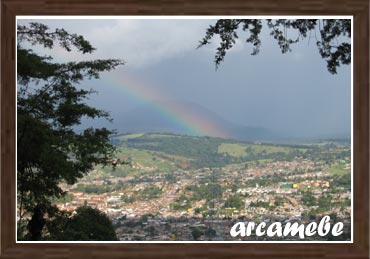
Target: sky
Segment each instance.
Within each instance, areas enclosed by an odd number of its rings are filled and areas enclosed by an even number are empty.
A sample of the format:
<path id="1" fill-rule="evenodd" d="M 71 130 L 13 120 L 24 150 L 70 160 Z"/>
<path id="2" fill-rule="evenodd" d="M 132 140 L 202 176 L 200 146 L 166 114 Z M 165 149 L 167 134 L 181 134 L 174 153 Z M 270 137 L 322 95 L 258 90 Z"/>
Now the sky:
<path id="1" fill-rule="evenodd" d="M 241 33 L 236 45 L 227 54 L 225 60 L 216 71 L 213 60 L 218 42 L 215 38 L 211 44 L 197 49 L 199 42 L 205 34 L 207 27 L 216 21 L 208 19 L 136 19 L 82 20 L 70 19 L 46 20 L 18 20 L 18 24 L 27 24 L 31 21 L 41 22 L 52 28 L 63 28 L 72 33 L 82 34 L 96 49 L 95 53 L 83 55 L 75 51 L 67 52 L 58 46 L 49 51 L 37 46 L 32 47 L 36 52 L 50 55 L 59 62 L 112 58 L 124 59 L 125 64 L 110 72 L 104 72 L 99 80 L 84 81 L 81 86 L 94 88 L 100 93 L 90 97 L 89 103 L 110 112 L 113 120 L 143 104 L 155 99 L 165 99 L 187 101 L 199 104 L 234 124 L 264 128 L 281 133 L 286 136 L 305 137 L 337 136 L 350 133 L 351 117 L 351 66 L 343 66 L 338 69 L 338 74 L 332 75 L 327 71 L 326 63 L 321 57 L 316 46 L 315 38 L 305 39 L 292 47 L 292 52 L 282 54 L 275 40 L 270 36 L 266 26 L 263 27 L 261 35 L 262 44 L 260 54 L 251 57 L 252 47 L 245 43 L 246 34 Z"/>

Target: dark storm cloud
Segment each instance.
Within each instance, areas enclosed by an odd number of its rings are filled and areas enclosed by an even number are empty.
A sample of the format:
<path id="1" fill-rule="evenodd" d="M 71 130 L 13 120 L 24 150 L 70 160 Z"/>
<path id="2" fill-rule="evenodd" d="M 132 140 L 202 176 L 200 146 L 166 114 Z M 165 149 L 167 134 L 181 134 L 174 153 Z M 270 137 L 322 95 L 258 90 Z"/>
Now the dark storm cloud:
<path id="1" fill-rule="evenodd" d="M 60 48 L 48 52 L 61 61 L 88 58 L 122 58 L 128 61 L 126 65 L 111 73 L 125 72 L 152 82 L 151 87 L 157 87 L 156 91 L 165 93 L 174 99 L 189 100 L 202 105 L 234 123 L 249 126 L 260 126 L 292 136 L 305 136 L 336 135 L 350 132 L 351 111 L 350 102 L 351 79 L 350 66 L 340 68 L 337 75 L 332 75 L 327 71 L 325 62 L 319 55 L 314 39 L 306 40 L 292 47 L 293 51 L 283 55 L 274 40 L 263 30 L 262 47 L 259 56 L 250 56 L 251 48 L 243 42 L 243 34 L 235 48 L 228 53 L 225 60 L 217 71 L 212 61 L 217 43 L 196 50 L 198 44 L 211 20 L 88 20 L 43 20 L 52 27 L 61 27 L 83 35 L 98 49 L 95 54 L 85 57 L 75 52 L 66 54 Z M 111 112 L 113 118 L 132 109 L 140 103 L 140 99 L 125 95 L 117 86 L 113 86 L 108 73 L 98 81 L 93 81 L 85 84 L 96 88 L 101 93 L 91 99 L 94 104 Z"/>

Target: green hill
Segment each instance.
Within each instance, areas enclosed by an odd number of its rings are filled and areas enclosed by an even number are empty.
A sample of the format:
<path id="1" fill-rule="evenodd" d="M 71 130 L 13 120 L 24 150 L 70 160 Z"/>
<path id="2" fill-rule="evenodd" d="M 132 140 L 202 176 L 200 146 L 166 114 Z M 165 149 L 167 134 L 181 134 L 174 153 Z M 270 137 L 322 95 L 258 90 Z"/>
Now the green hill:
<path id="1" fill-rule="evenodd" d="M 118 136 L 112 141 L 118 146 L 123 158 L 140 161 L 144 164 L 155 164 L 158 166 L 158 162 L 153 162 L 152 160 L 162 161 L 179 167 L 187 162 L 191 168 L 214 167 L 220 167 L 225 165 L 265 159 L 277 159 L 281 160 L 292 159 L 296 156 L 301 156 L 311 147 L 307 146 L 292 146 L 245 142 L 220 138 L 203 136 L 194 136 L 167 134 L 130 134 Z M 142 155 L 139 155 L 141 151 Z"/>

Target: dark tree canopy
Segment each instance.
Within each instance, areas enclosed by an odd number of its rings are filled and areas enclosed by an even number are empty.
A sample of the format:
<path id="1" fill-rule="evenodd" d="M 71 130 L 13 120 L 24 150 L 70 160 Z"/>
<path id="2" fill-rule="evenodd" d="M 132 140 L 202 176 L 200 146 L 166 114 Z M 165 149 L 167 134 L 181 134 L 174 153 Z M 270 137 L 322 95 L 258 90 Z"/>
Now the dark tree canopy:
<path id="1" fill-rule="evenodd" d="M 291 45 L 297 43 L 305 38 L 315 37 L 317 47 L 321 56 L 327 63 L 327 68 L 330 73 L 337 74 L 337 68 L 342 64 L 350 64 L 351 60 L 351 20 L 347 19 L 342 19 L 338 20 L 332 19 L 325 19 L 321 20 L 315 19 L 297 19 L 293 20 L 285 19 L 276 19 L 278 20 L 267 19 L 267 26 L 270 31 L 270 35 L 276 40 L 282 52 L 285 53 L 291 50 Z M 241 32 L 247 33 L 246 42 L 251 44 L 253 48 L 251 55 L 255 55 L 259 53 L 262 42 L 259 36 L 263 26 L 263 20 L 259 19 L 220 19 L 213 25 L 209 26 L 204 37 L 200 42 L 199 47 L 209 44 L 212 38 L 217 35 L 220 37 L 220 44 L 217 48 L 214 60 L 217 68 L 225 58 L 227 51 L 235 45 L 236 40 Z"/>
<path id="2" fill-rule="evenodd" d="M 25 213 L 32 215 L 32 219 L 28 223 L 28 229 L 32 239 L 41 232 L 43 226 L 40 221 L 45 213 L 53 213 L 54 208 L 51 204 L 51 199 L 62 197 L 65 193 L 59 186 L 61 182 L 72 184 L 98 164 L 108 165 L 112 159 L 114 148 L 110 143 L 109 137 L 112 132 L 105 128 L 88 128 L 80 132 L 76 132 L 75 127 L 80 124 L 82 117 L 111 119 L 108 113 L 90 106 L 84 102 L 94 91 L 78 88 L 78 83 L 85 78 L 99 78 L 99 72 L 109 71 L 122 64 L 121 60 L 113 59 L 60 63 L 53 62 L 53 58 L 49 56 L 42 56 L 24 46 L 39 44 L 46 48 L 53 48 L 58 43 L 65 51 L 71 51 L 72 47 L 83 53 L 90 53 L 95 49 L 81 36 L 70 34 L 61 28 L 51 32 L 46 25 L 31 22 L 29 26 L 18 26 L 17 31 L 17 84 L 17 178 L 18 204 L 21 220 Z"/>
<path id="3" fill-rule="evenodd" d="M 106 214 L 97 209 L 84 205 L 76 209 L 76 214 L 71 217 L 66 217 L 66 215 L 59 215 L 55 220 L 50 222 L 49 224 L 50 236 L 47 238 L 51 240 L 64 241 L 117 241 L 117 239 L 114 227 L 111 221 Z"/>

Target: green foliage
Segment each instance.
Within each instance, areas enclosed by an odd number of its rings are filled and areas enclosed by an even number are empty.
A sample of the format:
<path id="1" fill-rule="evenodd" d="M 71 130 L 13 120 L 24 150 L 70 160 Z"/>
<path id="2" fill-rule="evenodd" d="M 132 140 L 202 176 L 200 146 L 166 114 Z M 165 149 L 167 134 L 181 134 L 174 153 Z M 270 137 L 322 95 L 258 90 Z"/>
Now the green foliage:
<path id="1" fill-rule="evenodd" d="M 121 198 L 122 201 L 126 203 L 131 203 L 135 202 L 135 197 L 131 195 L 131 196 L 122 195 Z"/>
<path id="2" fill-rule="evenodd" d="M 48 232 L 48 235 L 46 235 L 41 239 L 46 241 L 50 240 L 55 241 L 60 241 L 64 231 L 65 231 L 67 225 L 71 219 L 72 213 L 67 211 L 61 210 L 57 210 L 53 213 L 48 215 L 48 219 L 46 221 L 46 228 Z"/>
<path id="3" fill-rule="evenodd" d="M 132 139 L 125 140 L 120 142 L 120 145 L 133 149 L 140 149 L 156 151 L 160 151 L 167 154 L 185 157 L 192 159 L 191 164 L 192 166 L 197 168 L 213 166 L 222 166 L 227 158 L 222 155 L 217 153 L 218 146 L 222 143 L 223 139 L 212 138 L 212 140 L 208 137 L 201 137 L 183 136 L 179 137 L 175 135 L 164 135 L 164 137 L 157 137 L 153 138 L 150 134 L 145 134 L 145 135 Z"/>
<path id="4" fill-rule="evenodd" d="M 313 19 L 298 19 L 294 20 L 284 19 L 267 19 L 267 26 L 270 31 L 270 35 L 276 40 L 282 52 L 285 53 L 291 50 L 291 45 L 297 43 L 307 37 L 311 38 L 311 33 L 315 35 L 318 29 L 318 37 L 316 37 L 316 42 L 320 55 L 327 63 L 327 68 L 329 72 L 333 74 L 337 73 L 337 68 L 342 64 L 350 64 L 351 60 L 351 20 L 347 19 L 325 19 L 321 20 Z M 260 34 L 263 26 L 262 19 L 218 19 L 215 24 L 209 26 L 204 37 L 200 42 L 199 47 L 209 44 L 216 35 L 220 37 L 220 44 L 217 48 L 214 61 L 217 68 L 224 59 L 228 50 L 234 46 L 239 36 L 240 29 L 248 35 L 245 41 L 253 46 L 252 55 L 258 54 L 261 46 Z M 290 35 L 296 35 L 294 38 L 288 37 L 288 30 Z"/>
<path id="5" fill-rule="evenodd" d="M 106 183 L 102 185 L 84 185 L 78 184 L 76 188 L 72 190 L 90 194 L 94 193 L 95 194 L 101 194 L 110 192 L 119 191 L 125 189 L 126 185 L 124 182 L 118 182 L 117 184 L 111 185 L 107 183 Z"/>
<path id="6" fill-rule="evenodd" d="M 351 187 L 351 174 L 345 174 L 338 177 L 335 177 L 333 180 L 333 187 L 342 187 L 350 189 Z"/>
<path id="7" fill-rule="evenodd" d="M 49 239 L 51 240 L 64 241 L 117 241 L 117 239 L 113 225 L 107 215 L 97 209 L 92 208 L 87 206 L 82 206 L 76 209 L 76 213 L 73 217 L 69 218 L 65 217 L 60 217 L 54 225 L 57 228 L 52 228 Z"/>
<path id="8" fill-rule="evenodd" d="M 277 207 L 284 205 L 283 204 L 286 200 L 287 199 L 279 196 L 274 197 L 275 201 L 274 200 L 274 205 Z"/>
<path id="9" fill-rule="evenodd" d="M 22 219 L 17 222 L 17 232 L 18 232 L 17 236 L 17 240 L 20 241 L 25 241 L 27 240 L 26 236 L 27 230 L 28 221 Z"/>
<path id="10" fill-rule="evenodd" d="M 269 202 L 259 201 L 259 200 L 255 202 L 251 202 L 249 206 L 252 207 L 259 207 L 268 208 L 266 209 L 270 208 Z"/>
<path id="11" fill-rule="evenodd" d="M 71 46 L 73 46 L 83 53 L 91 53 L 94 49 L 89 42 L 79 35 L 75 34 L 71 34 L 63 29 L 57 29 L 53 32 L 50 32 L 48 27 L 46 25 L 38 23 L 30 23 L 29 27 L 25 26 L 18 25 L 17 29 L 18 41 L 27 41 L 34 45 L 38 44 L 42 45 L 46 48 L 53 48 L 55 41 L 59 42 L 60 46 L 68 51 L 71 51 Z"/>
<path id="12" fill-rule="evenodd" d="M 38 44 L 51 49 L 56 42 L 68 52 L 73 46 L 83 53 L 90 53 L 95 49 L 81 36 L 70 34 L 61 28 L 50 32 L 47 26 L 37 23 L 32 23 L 28 26 L 18 26 L 17 31 L 18 38 L 17 47 L 17 84 L 17 180 L 18 200 L 21 212 L 21 219 L 24 213 L 33 213 L 36 205 L 40 214 L 38 221 L 34 216 L 31 221 L 43 228 L 42 224 L 36 223 L 42 219 L 43 214 L 52 210 L 50 200 L 61 197 L 65 194 L 58 185 L 62 182 L 73 184 L 97 164 L 110 165 L 114 149 L 110 142 L 109 137 L 112 132 L 104 128 L 88 128 L 76 133 L 75 127 L 81 123 L 81 117 L 110 119 L 108 113 L 90 106 L 83 102 L 95 91 L 76 88 L 76 85 L 85 78 L 98 78 L 101 72 L 111 70 L 124 63 L 120 60 L 114 59 L 59 63 L 52 62 L 52 57 L 42 56 L 23 46 L 24 41 L 34 45 Z M 35 229 L 31 225 L 29 229 Z M 35 232 L 40 233 L 39 228 Z"/>
<path id="13" fill-rule="evenodd" d="M 177 202 L 170 204 L 170 208 L 173 210 L 185 211 L 191 208 L 191 202 L 190 204 L 191 197 L 188 197 L 183 194 L 175 201 Z"/>
<path id="14" fill-rule="evenodd" d="M 208 237 L 210 238 L 215 237 L 217 233 L 216 230 L 212 229 L 214 228 L 208 227 L 210 228 L 207 228 L 204 234 Z"/>
<path id="15" fill-rule="evenodd" d="M 57 202 L 65 203 L 69 203 L 73 201 L 74 199 L 74 197 L 72 193 L 67 193 L 67 194 L 58 199 Z"/>
<path id="16" fill-rule="evenodd" d="M 350 174 L 350 170 L 348 169 L 344 169 L 344 166 L 342 165 L 337 165 L 333 166 L 327 169 L 325 172 L 326 174 L 326 172 L 331 173 L 337 175 Z"/>
<path id="17" fill-rule="evenodd" d="M 243 20 L 241 19 L 220 19 L 213 25 L 209 26 L 203 39 L 200 43 L 199 47 L 210 43 L 210 40 L 216 35 L 220 36 L 221 41 L 216 53 L 215 58 L 216 68 L 223 61 L 227 50 L 233 47 L 238 37 L 237 30 L 242 23 L 242 27 L 243 31 L 249 31 L 249 36 L 246 40 L 246 42 L 251 43 L 253 47 L 252 55 L 256 55 L 259 51 L 259 48 L 261 44 L 261 41 L 258 36 L 261 31 L 262 27 L 262 21 L 258 19 Z"/>
<path id="18" fill-rule="evenodd" d="M 303 191 L 301 200 L 304 205 L 309 206 L 315 206 L 317 203 L 317 199 L 311 194 L 313 193 L 306 191 L 308 192 L 304 192 Z"/>
<path id="19" fill-rule="evenodd" d="M 106 193 L 111 191 L 113 189 L 109 186 L 105 185 L 80 185 L 80 184 L 73 190 L 75 191 L 84 192 L 82 193 L 93 194 L 91 193 L 97 194 L 101 194 Z"/>
<path id="20" fill-rule="evenodd" d="M 267 159 L 292 161 L 295 157 L 303 156 L 308 157 L 312 152 L 311 147 L 307 146 L 292 145 L 256 144 L 233 140 L 228 140 L 212 137 L 181 136 L 170 134 L 139 134 L 132 138 L 123 138 L 119 137 L 115 138 L 115 144 L 121 147 L 120 154 L 125 155 L 132 153 L 135 161 L 150 166 L 155 166 L 159 169 L 170 169 L 170 166 L 161 165 L 158 161 L 153 161 L 151 151 L 161 152 L 161 156 L 166 158 L 164 159 L 169 162 L 169 155 L 177 159 L 171 161 L 178 163 L 181 161 L 190 163 L 192 168 L 217 167 L 221 167 L 225 165 Z"/>
<path id="21" fill-rule="evenodd" d="M 197 228 L 194 228 L 191 233 L 193 237 L 194 240 L 196 240 L 202 236 L 203 234 L 204 233 Z"/>
<path id="22" fill-rule="evenodd" d="M 190 203 L 182 203 L 177 202 L 173 203 L 169 205 L 172 210 L 182 211 L 186 211 L 191 208 L 191 207 Z"/>
<path id="23" fill-rule="evenodd" d="M 201 213 L 201 209 L 199 208 L 195 208 L 194 210 L 194 214 L 200 214 Z"/>
<path id="24" fill-rule="evenodd" d="M 244 145 L 237 144 L 223 143 L 218 147 L 218 152 L 221 153 L 225 153 L 235 157 L 245 156 L 247 155 L 246 150 Z"/>
<path id="25" fill-rule="evenodd" d="M 329 208 L 331 204 L 332 199 L 331 195 L 324 195 L 326 196 L 321 196 L 318 200 L 318 205 L 321 209 L 325 209 L 325 210 Z"/>
<path id="26" fill-rule="evenodd" d="M 161 188 L 155 186 L 151 186 L 151 187 L 146 188 L 142 191 L 141 191 L 139 195 L 136 195 L 140 198 L 145 199 L 154 199 L 159 197 L 163 192 Z"/>
<path id="27" fill-rule="evenodd" d="M 220 199 L 222 196 L 222 186 L 216 183 L 207 183 L 209 184 L 191 185 L 186 186 L 186 190 L 189 191 L 193 191 L 193 193 L 189 199 L 194 200 L 200 200 L 205 199 L 208 201 L 214 199 Z"/>
<path id="28" fill-rule="evenodd" d="M 232 195 L 225 201 L 224 208 L 235 208 L 239 210 L 244 208 L 245 204 L 245 202 L 237 195 Z"/>

